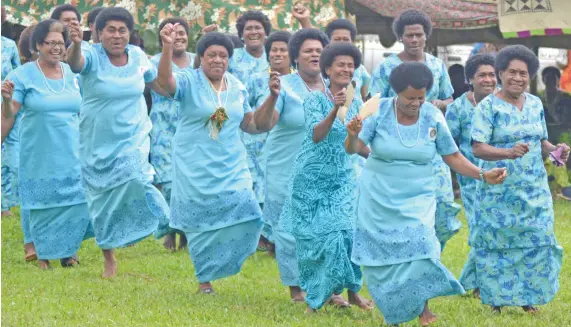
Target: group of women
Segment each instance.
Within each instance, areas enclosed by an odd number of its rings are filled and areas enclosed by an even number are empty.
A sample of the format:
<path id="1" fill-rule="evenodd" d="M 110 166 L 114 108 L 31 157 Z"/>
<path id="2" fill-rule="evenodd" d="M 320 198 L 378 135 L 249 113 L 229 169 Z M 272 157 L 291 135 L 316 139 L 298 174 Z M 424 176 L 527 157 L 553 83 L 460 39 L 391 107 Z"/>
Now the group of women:
<path id="1" fill-rule="evenodd" d="M 165 246 L 174 249 L 176 233 L 180 233 L 182 246 L 187 245 L 202 294 L 215 294 L 212 281 L 237 274 L 246 258 L 255 252 L 260 240 L 273 244 L 282 283 L 289 288 L 292 302 L 305 302 L 310 313 L 329 303 L 342 307 L 354 305 L 369 311 L 374 303 L 359 295 L 364 279 L 370 294 L 389 325 L 419 319 L 424 326 L 437 320 L 427 304 L 430 299 L 472 290 L 497 311 L 504 306 L 520 306 L 530 312 L 555 297 L 562 255 L 553 232 L 554 213 L 542 158 L 559 149 L 566 162 L 570 147 L 548 143 L 541 102 L 525 91 L 539 64 L 532 52 L 521 46 L 505 47 L 495 58 L 477 54 L 467 62 L 466 73 L 472 90 L 451 104 L 452 88 L 443 63 L 423 50 L 432 25 L 427 15 L 415 10 L 404 11 L 395 21 L 394 30 L 406 49 L 382 63 L 370 78 L 362 66 L 362 54 L 353 44 L 357 30 L 347 19 L 335 20 L 324 32 L 308 27 L 306 8 L 294 9 L 304 28 L 294 33 L 272 32 L 268 18 L 260 12 L 248 11 L 237 21 L 237 30 L 246 47 L 236 49 L 228 35 L 212 31 L 200 38 L 195 54 L 187 52 L 189 25 L 184 19 L 168 18 L 160 26 L 161 53 L 150 59 L 139 48 L 128 44 L 134 21 L 128 10 L 111 6 L 96 16 L 94 29 L 100 42 L 86 47 L 79 22 L 71 21 L 66 28 L 57 20 L 41 21 L 32 32 L 29 44 L 39 57 L 10 72 L 2 85 L 2 142 L 20 117 L 20 188 L 22 212 L 28 211 L 28 239 L 34 243 L 41 268 L 49 268 L 49 260 L 60 259 L 65 267 L 78 264 L 77 252 L 83 239 L 94 236 L 105 257 L 104 277 L 113 277 L 118 271 L 113 249 L 133 245 L 153 233 L 158 238 L 167 235 Z M 445 243 L 459 230 L 448 167 L 459 173 L 470 233 L 471 252 L 459 282 L 439 260 Z M 149 119 L 143 94 L 145 86 L 152 89 L 153 105 Z M 348 289 L 348 302 L 340 295 Z M 375 97 L 364 105 L 368 93 Z M 497 89 L 497 76 L 503 88 Z"/>

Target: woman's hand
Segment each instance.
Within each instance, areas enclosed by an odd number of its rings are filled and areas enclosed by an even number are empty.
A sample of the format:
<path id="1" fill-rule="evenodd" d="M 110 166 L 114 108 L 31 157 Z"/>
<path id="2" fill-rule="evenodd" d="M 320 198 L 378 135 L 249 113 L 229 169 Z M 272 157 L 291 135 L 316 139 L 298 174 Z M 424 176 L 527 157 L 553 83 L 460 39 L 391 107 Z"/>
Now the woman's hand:
<path id="1" fill-rule="evenodd" d="M 71 39 L 73 43 L 78 44 L 82 43 L 83 37 L 83 31 L 79 23 L 75 21 L 73 22 L 72 22 L 68 25 L 69 33 Z"/>
<path id="2" fill-rule="evenodd" d="M 280 78 L 278 77 L 281 75 L 277 72 L 271 72 L 270 75 L 269 86 L 270 92 L 274 97 L 278 97 L 281 89 L 281 85 Z"/>
<path id="3" fill-rule="evenodd" d="M 218 25 L 216 24 L 212 24 L 207 26 L 202 29 L 202 33 L 203 35 L 208 33 L 217 31 L 218 29 Z"/>
<path id="4" fill-rule="evenodd" d="M 341 91 L 337 92 L 334 96 L 334 101 L 335 109 L 339 109 L 340 107 L 344 106 L 345 103 L 347 98 L 347 92 L 346 88 L 343 88 Z"/>
<path id="5" fill-rule="evenodd" d="M 160 34 L 161 40 L 163 45 L 172 45 L 176 36 L 176 28 L 179 24 L 178 23 L 172 24 L 168 23 L 170 24 L 167 24 L 161 29 Z"/>
<path id="6" fill-rule="evenodd" d="M 362 128 L 362 122 L 360 116 L 357 115 L 357 116 L 352 119 L 347 126 L 348 134 L 352 137 L 357 137 L 360 132 L 361 132 Z"/>
<path id="7" fill-rule="evenodd" d="M 568 145 L 564 143 L 561 143 L 556 145 L 556 149 L 563 148 L 562 154 L 561 158 L 563 162 L 567 162 L 568 161 L 571 149 Z"/>
<path id="8" fill-rule="evenodd" d="M 14 91 L 14 83 L 8 80 L 5 80 L 2 84 L 1 90 L 1 94 L 3 99 L 3 101 L 11 101 Z"/>
<path id="9" fill-rule="evenodd" d="M 529 152 L 529 145 L 525 143 L 519 143 L 510 149 L 509 155 L 509 159 L 516 159 L 522 157 Z"/>
<path id="10" fill-rule="evenodd" d="M 292 12 L 292 16 L 297 20 L 300 22 L 305 22 L 310 20 L 310 11 L 303 3 L 299 2 L 297 2 L 293 7 Z"/>
<path id="11" fill-rule="evenodd" d="M 505 168 L 494 168 L 490 170 L 483 173 L 483 178 L 486 183 L 494 185 L 497 184 L 502 184 L 507 176 L 507 169 Z"/>

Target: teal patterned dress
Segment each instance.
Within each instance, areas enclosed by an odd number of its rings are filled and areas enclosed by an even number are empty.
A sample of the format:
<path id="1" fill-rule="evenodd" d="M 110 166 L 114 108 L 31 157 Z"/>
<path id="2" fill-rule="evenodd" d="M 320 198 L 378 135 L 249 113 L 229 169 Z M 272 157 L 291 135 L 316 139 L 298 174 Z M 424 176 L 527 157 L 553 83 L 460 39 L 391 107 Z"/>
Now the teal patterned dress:
<path id="1" fill-rule="evenodd" d="M 465 93 L 448 106 L 445 116 L 449 128 L 452 135 L 459 146 L 460 152 L 472 163 L 477 166 L 479 165 L 479 159 L 475 158 L 472 152 L 471 135 L 472 118 L 476 109 Z M 480 181 L 457 174 L 458 182 L 460 186 L 462 200 L 470 233 L 473 229 L 474 219 L 474 203 L 477 185 Z M 475 263 L 474 259 L 475 251 L 471 248 L 468 258 L 461 275 L 460 281 L 465 289 L 468 290 L 476 288 L 474 283 L 475 279 Z"/>
<path id="2" fill-rule="evenodd" d="M 355 69 L 353 79 L 351 80 L 355 81 L 356 86 L 355 89 L 355 94 L 361 97 L 361 91 L 363 87 L 364 86 L 368 86 L 370 82 L 371 78 L 371 76 L 367 71 L 363 64 L 359 66 L 359 67 Z"/>
<path id="3" fill-rule="evenodd" d="M 454 202 L 454 196 L 450 171 L 449 167 L 444 163 L 440 155 L 436 154 L 433 159 L 434 172 L 433 172 L 436 185 L 437 204 L 436 219 L 436 233 L 443 249 L 445 243 L 457 233 L 461 227 L 461 223 L 456 217 L 460 210 L 460 206 Z M 432 72 L 434 79 L 434 83 L 431 89 L 427 92 L 426 101 L 439 100 L 444 100 L 452 97 L 454 92 L 449 75 L 443 62 L 439 59 L 425 52 L 425 64 Z M 389 79 L 392 70 L 404 62 L 395 54 L 394 54 L 381 63 L 374 71 L 371 80 L 371 84 L 369 88 L 369 94 L 374 95 L 380 93 L 382 97 L 392 97 L 396 95 L 390 86 Z"/>
<path id="4" fill-rule="evenodd" d="M 356 216 L 357 181 L 354 165 L 357 155 L 349 155 L 345 152 L 344 143 L 347 133 L 346 125 L 337 118 L 326 138 L 318 143 L 313 143 L 313 129 L 325 119 L 334 106 L 332 100 L 322 92 L 314 91 L 304 100 L 305 124 L 305 135 L 293 166 L 288 189 L 289 194 L 285 201 L 280 219 L 280 226 L 293 235 L 296 241 L 296 254 L 298 263 L 300 287 L 306 292 L 306 301 L 311 308 L 319 310 L 333 294 L 340 294 L 346 288 L 357 293 L 362 288 L 362 274 L 359 267 L 351 262 L 353 226 Z M 355 97 L 346 117 L 347 122 L 356 115 L 363 103 L 360 97 Z"/>
<path id="5" fill-rule="evenodd" d="M 384 317 L 387 324 L 396 324 L 416 319 L 423 310 L 426 301 L 435 297 L 464 293 L 462 286 L 440 261 L 441 248 L 435 229 L 436 199 L 432 160 L 437 153 L 444 156 L 456 153 L 458 149 L 446 125 L 445 118 L 439 109 L 426 102 L 421 106 L 419 120 L 414 125 L 406 126 L 398 124 L 393 109 L 393 98 L 381 99 L 378 112 L 365 120 L 359 138 L 366 144 L 370 145 L 371 151 L 359 181 L 359 196 L 352 254 L 352 261 L 356 264 L 362 266 L 367 288 Z"/>
<path id="6" fill-rule="evenodd" d="M 475 261 L 476 275 L 475 286 L 479 287 L 482 303 L 494 306 L 524 306 L 545 304 L 552 300 L 559 288 L 559 275 L 562 259 L 562 248 L 558 245 L 554 232 L 554 215 L 552 199 L 542 158 L 541 142 L 548 139 L 543 108 L 540 98 L 526 93 L 522 111 L 492 94 L 479 103 L 473 116 L 471 137 L 473 141 L 485 143 L 497 148 L 508 149 L 519 143 L 528 143 L 530 151 L 522 157 L 514 160 L 481 161 L 481 166 L 487 170 L 497 167 L 507 168 L 508 176 L 502 185 L 490 185 L 482 183 L 477 184 L 474 208 L 474 219 L 469 241 L 470 246 L 475 250 Z"/>

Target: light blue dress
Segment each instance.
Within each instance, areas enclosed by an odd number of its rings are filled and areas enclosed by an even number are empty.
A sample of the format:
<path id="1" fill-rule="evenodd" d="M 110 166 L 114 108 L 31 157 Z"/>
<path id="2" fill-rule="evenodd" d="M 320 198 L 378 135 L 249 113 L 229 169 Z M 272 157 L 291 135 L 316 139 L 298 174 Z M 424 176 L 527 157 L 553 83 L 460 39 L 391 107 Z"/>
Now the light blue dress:
<path id="1" fill-rule="evenodd" d="M 397 324 L 415 319 L 423 311 L 426 300 L 436 297 L 464 293 L 462 286 L 440 261 L 441 248 L 435 230 L 435 220 L 436 202 L 432 160 L 436 154 L 449 155 L 459 151 L 446 125 L 445 118 L 439 109 L 426 102 L 422 105 L 417 123 L 409 126 L 397 125 L 393 104 L 394 98 L 385 98 L 380 101 L 378 112 L 366 119 L 359 137 L 366 144 L 370 144 L 371 152 L 361 176 L 357 218 L 353 246 L 352 259 L 355 264 L 362 266 L 367 288 L 384 317 L 387 324 Z M 399 139 L 399 129 L 402 140 Z"/>
<path id="2" fill-rule="evenodd" d="M 333 109 L 334 103 L 322 91 L 314 91 L 304 100 L 305 122 L 304 138 L 293 165 L 288 190 L 289 194 L 285 201 L 280 219 L 280 227 L 293 235 L 296 242 L 296 254 L 298 263 L 300 287 L 306 292 L 305 300 L 312 309 L 319 309 L 328 301 L 333 294 L 341 294 L 345 288 L 357 292 L 362 288 L 362 274 L 359 267 L 351 262 L 352 240 L 354 223 L 356 216 L 357 180 L 354 166 L 357 155 L 349 155 L 345 152 L 344 143 L 347 133 L 346 125 L 337 118 L 325 139 L 318 143 L 313 142 L 313 130 Z M 346 116 L 347 122 L 357 115 L 363 103 L 360 97 L 355 97 Z"/>
<path id="3" fill-rule="evenodd" d="M 29 231 L 39 259 L 48 260 L 67 258 L 77 253 L 83 240 L 94 236 L 86 203 L 85 192 L 81 182 L 81 169 L 79 161 L 79 110 L 81 102 L 77 80 L 67 64 L 63 64 L 64 78 L 55 80 L 45 78 L 39 69 L 36 62 L 29 62 L 9 74 L 8 79 L 14 83 L 14 91 L 13 100 L 22 105 L 20 110 L 23 114 L 19 132 L 20 136 L 19 185 L 22 209 L 29 211 Z"/>
<path id="4" fill-rule="evenodd" d="M 172 142 L 178 121 L 178 114 L 180 102 L 168 97 L 163 96 L 151 89 L 152 103 L 150 114 L 152 125 L 150 136 L 151 140 L 150 155 L 150 161 L 155 171 L 153 184 L 161 186 L 161 192 L 167 203 L 170 203 L 172 188 Z M 187 52 L 190 62 L 190 66 L 183 68 L 178 67 L 173 61 L 172 65 L 173 73 L 183 69 L 191 69 L 195 58 L 195 54 Z M 158 235 L 161 235 L 168 231 L 169 222 L 168 220 L 159 222 Z M 150 59 L 153 66 L 157 69 L 163 53 L 159 53 Z"/>
<path id="5" fill-rule="evenodd" d="M 528 143 L 530 151 L 522 157 L 514 160 L 481 161 L 481 166 L 487 170 L 497 167 L 507 167 L 508 176 L 502 185 L 478 184 L 474 206 L 474 219 L 469 241 L 470 246 L 475 250 L 476 286 L 479 287 L 482 303 L 494 306 L 521 306 L 545 304 L 552 300 L 559 288 L 559 275 L 562 259 L 562 248 L 558 246 L 554 231 L 554 215 L 552 199 L 542 158 L 541 141 L 548 138 L 542 102 L 538 97 L 526 93 L 522 111 L 492 94 L 478 104 L 473 117 L 471 137 L 473 141 L 485 143 L 497 148 L 508 149 L 519 143 Z"/>
<path id="6" fill-rule="evenodd" d="M 173 141 L 173 185 L 171 201 L 171 216 L 170 227 L 186 232 L 189 250 L 199 282 L 207 282 L 237 274 L 246 258 L 255 252 L 262 228 L 261 211 L 252 188 L 252 181 L 247 165 L 246 150 L 240 138 L 240 125 L 245 115 L 251 112 L 246 89 L 233 75 L 226 73 L 227 91 L 221 92 L 221 102 L 229 118 L 224 124 L 217 140 L 212 139 L 205 124 L 218 106 L 218 99 L 202 69 L 188 70 L 184 69 L 174 74 L 176 82 L 176 92 L 173 99 L 181 102 L 178 125 Z"/>
<path id="7" fill-rule="evenodd" d="M 127 45 L 128 63 L 122 67 L 113 66 L 101 44 L 95 44 L 82 52 L 85 59 L 85 64 L 82 70 L 83 96 L 80 121 L 80 157 L 87 201 L 98 245 L 103 249 L 111 249 L 136 243 L 151 234 L 157 229 L 159 220 L 168 219 L 168 206 L 161 194 L 152 184 L 154 172 L 149 160 L 151 122 L 148 116 L 143 94 L 146 82 L 152 82 L 158 73 L 141 49 L 132 45 Z"/>
<path id="8" fill-rule="evenodd" d="M 365 86 L 369 86 L 371 80 L 371 76 L 367 71 L 363 64 L 361 64 L 356 70 L 355 68 L 353 79 L 351 80 L 355 81 L 356 86 L 355 89 L 355 94 L 361 97 L 361 91 L 364 85 Z"/>
<path id="9" fill-rule="evenodd" d="M 475 158 L 472 152 L 472 139 L 471 134 L 472 118 L 474 114 L 475 108 L 471 101 L 467 97 L 467 93 L 465 93 L 448 106 L 445 116 L 448 126 L 453 137 L 458 145 L 461 153 L 472 163 L 478 167 L 480 160 Z M 461 196 L 470 233 L 473 229 L 474 219 L 474 203 L 476 192 L 476 187 L 479 181 L 474 179 L 457 174 L 457 177 L 461 192 Z M 462 271 L 460 282 L 467 291 L 476 288 L 475 283 L 476 274 L 474 257 L 475 252 L 472 248 Z"/>
<path id="10" fill-rule="evenodd" d="M 2 146 L 1 175 L 1 189 L 2 193 L 1 206 L 1 210 L 5 211 L 19 204 L 18 189 L 18 158 L 19 154 L 18 145 L 18 132 L 21 118 L 20 114 L 16 119 L 14 126 Z M 20 65 L 20 60 L 16 43 L 11 39 L 1 36 L 2 50 L 2 68 L 1 77 L 3 82 L 9 73 Z"/>
<path id="11" fill-rule="evenodd" d="M 228 71 L 234 75 L 247 89 L 249 95 L 254 89 L 258 89 L 254 95 L 250 95 L 248 100 L 250 105 L 254 110 L 265 101 L 264 95 L 269 95 L 268 83 L 263 84 L 264 75 L 269 76 L 268 70 L 270 66 L 265 51 L 260 58 L 255 58 L 247 52 L 245 48 L 237 48 L 230 59 Z M 260 204 L 264 203 L 264 166 L 263 149 L 266 141 L 267 133 L 252 135 L 245 133 L 241 133 L 242 139 L 247 151 L 248 157 L 248 167 L 252 176 L 254 192 Z M 259 104 L 256 102 L 262 100 Z"/>
<path id="12" fill-rule="evenodd" d="M 456 217 L 460 211 L 461 207 L 454 202 L 454 196 L 450 171 L 449 167 L 444 163 L 438 152 L 433 159 L 434 172 L 433 173 L 436 184 L 437 207 L 436 214 L 436 233 L 443 249 L 446 242 L 456 234 L 461 227 L 461 223 Z M 425 52 L 425 64 L 432 72 L 434 79 L 434 83 L 431 89 L 426 93 L 426 101 L 429 102 L 433 100 L 444 100 L 452 97 L 454 91 L 445 65 L 441 60 Z M 382 97 L 393 97 L 397 95 L 390 86 L 389 80 L 392 70 L 403 63 L 396 53 L 381 63 L 375 70 L 371 79 L 371 84 L 368 92 L 372 95 L 380 93 Z"/>
<path id="13" fill-rule="evenodd" d="M 299 286 L 295 238 L 289 233 L 279 226 L 279 220 L 285 199 L 289 196 L 288 186 L 294 162 L 305 135 L 305 123 L 303 102 L 311 94 L 299 74 L 295 73 L 280 77 L 281 89 L 275 108 L 280 115 L 278 122 L 270 132 L 266 142 L 267 159 L 266 164 L 266 191 L 263 215 L 263 220 L 272 227 L 277 261 L 282 283 L 287 286 Z"/>

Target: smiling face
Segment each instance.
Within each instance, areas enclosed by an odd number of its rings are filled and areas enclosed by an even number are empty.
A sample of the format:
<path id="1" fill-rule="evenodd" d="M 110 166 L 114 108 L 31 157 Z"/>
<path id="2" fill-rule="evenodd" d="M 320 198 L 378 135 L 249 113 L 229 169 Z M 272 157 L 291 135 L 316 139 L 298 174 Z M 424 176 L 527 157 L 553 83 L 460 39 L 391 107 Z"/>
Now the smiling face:
<path id="1" fill-rule="evenodd" d="M 228 61 L 229 57 L 227 49 L 223 46 L 219 45 L 210 45 L 206 50 L 204 54 L 200 59 L 202 68 L 205 74 L 210 80 L 215 81 L 222 79 L 228 67 Z"/>
<path id="2" fill-rule="evenodd" d="M 180 55 L 186 52 L 188 45 L 188 36 L 185 27 L 181 25 L 178 25 L 175 29 L 175 37 L 174 41 L 173 50 L 175 55 Z"/>
<path id="3" fill-rule="evenodd" d="M 76 13 L 73 11 L 63 11 L 60 16 L 59 21 L 63 23 L 64 25 L 69 26 L 70 23 L 74 22 L 78 22 L 78 19 Z"/>
<path id="4" fill-rule="evenodd" d="M 106 24 L 103 30 L 99 31 L 98 34 L 100 40 L 103 46 L 108 53 L 113 56 L 118 56 L 122 55 L 125 51 L 126 47 L 129 42 L 130 37 L 130 33 L 125 22 L 119 21 L 109 20 Z"/>
<path id="5" fill-rule="evenodd" d="M 243 30 L 242 37 L 245 43 L 245 46 L 250 49 L 258 49 L 263 46 L 266 38 L 266 34 L 263 25 L 259 21 L 253 20 L 248 20 L 245 25 Z"/>
<path id="6" fill-rule="evenodd" d="M 345 29 L 335 29 L 331 34 L 331 42 L 332 44 L 340 42 L 349 43 L 353 42 L 352 41 L 351 37 L 351 33 L 349 30 Z"/>
<path id="7" fill-rule="evenodd" d="M 280 70 L 289 68 L 290 62 L 289 54 L 288 49 L 288 43 L 281 41 L 277 41 L 272 43 L 269 54 L 269 58 L 270 66 L 272 70 Z"/>
<path id="8" fill-rule="evenodd" d="M 518 59 L 513 59 L 509 64 L 506 70 L 500 72 L 500 76 L 502 83 L 502 89 L 510 95 L 514 97 L 519 97 L 523 93 L 524 93 L 528 86 L 530 77 L 529 76 L 528 67 L 526 63 Z"/>
<path id="9" fill-rule="evenodd" d="M 355 69 L 353 57 L 345 55 L 340 55 L 335 57 L 331 67 L 326 68 L 326 72 L 330 80 L 332 85 L 334 84 L 342 87 L 346 87 L 351 83 Z"/>
<path id="10" fill-rule="evenodd" d="M 65 52 L 65 45 L 63 36 L 61 32 L 49 32 L 44 39 L 43 42 L 36 45 L 39 53 L 39 58 L 48 63 L 52 65 L 56 64 L 63 60 L 62 56 Z"/>
<path id="11" fill-rule="evenodd" d="M 402 42 L 407 53 L 412 56 L 418 56 L 424 52 L 425 45 L 426 41 L 426 35 L 423 26 L 419 24 L 409 25 L 405 26 L 402 38 Z"/>
<path id="12" fill-rule="evenodd" d="M 317 40 L 309 39 L 303 42 L 300 48 L 299 55 L 297 60 L 298 64 L 298 70 L 299 70 L 309 75 L 316 75 L 320 74 L 319 58 L 323 50 L 323 46 L 321 42 Z"/>
<path id="13" fill-rule="evenodd" d="M 406 116 L 410 118 L 418 117 L 420 108 L 425 101 L 426 95 L 426 87 L 418 90 L 408 85 L 408 88 L 398 94 L 398 98 L 397 107 L 399 111 Z"/>
<path id="14" fill-rule="evenodd" d="M 490 65 L 482 65 L 478 67 L 478 68 L 473 78 L 470 79 L 470 84 L 472 84 L 475 93 L 484 96 L 491 94 L 495 89 L 497 84 L 497 80 L 494 67 Z"/>

